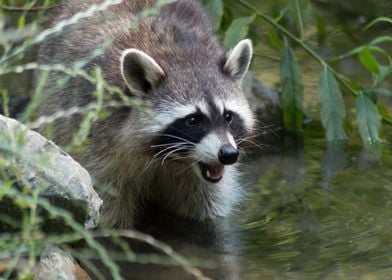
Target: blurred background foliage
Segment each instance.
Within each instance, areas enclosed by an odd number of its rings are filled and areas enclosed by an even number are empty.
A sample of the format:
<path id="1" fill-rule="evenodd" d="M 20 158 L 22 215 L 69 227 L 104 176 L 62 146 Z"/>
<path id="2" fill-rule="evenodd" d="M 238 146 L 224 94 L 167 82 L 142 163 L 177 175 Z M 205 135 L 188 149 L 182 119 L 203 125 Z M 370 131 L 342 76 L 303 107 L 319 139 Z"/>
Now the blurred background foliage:
<path id="1" fill-rule="evenodd" d="M 359 5 L 357 1 L 325 1 L 295 0 L 285 1 L 203 0 L 212 13 L 215 29 L 220 33 L 225 46 L 229 48 L 233 46 L 240 40 L 249 36 L 256 45 L 267 43 L 275 52 L 277 59 L 276 64 L 280 66 L 280 82 L 275 86 L 280 90 L 286 131 L 297 134 L 302 132 L 305 114 L 304 94 L 309 95 L 318 100 L 320 116 L 327 140 L 331 142 L 346 140 L 352 135 L 352 130 L 358 131 L 366 148 L 380 153 L 382 138 L 382 125 L 392 125 L 392 116 L 390 100 L 392 96 L 391 85 L 392 60 L 390 51 L 392 42 L 392 20 L 391 16 L 392 4 L 386 1 L 365 1 Z M 309 64 L 313 60 L 317 62 L 319 75 L 318 88 L 312 92 L 304 92 L 301 64 Z M 361 66 L 367 73 L 366 79 L 358 79 L 339 70 L 336 66 L 349 57 L 356 57 Z M 348 41 L 352 48 L 328 53 L 325 49 L 336 49 L 335 42 L 338 33 L 341 39 Z M 347 112 L 355 111 L 355 118 L 349 118 Z M 328 11 L 333 12 L 335 17 L 329 16 Z M 297 57 L 301 57 L 300 63 Z"/>

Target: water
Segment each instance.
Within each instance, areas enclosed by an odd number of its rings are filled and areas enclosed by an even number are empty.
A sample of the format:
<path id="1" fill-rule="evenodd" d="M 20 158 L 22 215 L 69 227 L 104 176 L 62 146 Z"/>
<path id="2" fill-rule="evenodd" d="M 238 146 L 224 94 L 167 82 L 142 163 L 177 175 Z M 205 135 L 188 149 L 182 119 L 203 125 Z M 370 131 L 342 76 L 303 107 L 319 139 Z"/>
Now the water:
<path id="1" fill-rule="evenodd" d="M 251 192 L 251 198 L 246 205 L 240 220 L 242 239 L 241 259 L 244 267 L 251 265 L 252 271 L 245 279 L 313 279 L 317 278 L 328 279 L 390 279 L 392 264 L 391 226 L 392 216 L 388 210 L 392 202 L 392 158 L 389 150 L 385 150 L 381 162 L 356 145 L 350 146 L 327 147 L 319 132 L 320 128 L 317 124 L 305 131 L 303 147 L 294 142 L 287 145 L 277 153 L 270 155 L 269 165 L 257 164 L 263 158 L 257 159 L 252 163 L 262 168 L 265 175 L 260 178 Z M 250 272 L 246 268 L 244 276 Z"/>

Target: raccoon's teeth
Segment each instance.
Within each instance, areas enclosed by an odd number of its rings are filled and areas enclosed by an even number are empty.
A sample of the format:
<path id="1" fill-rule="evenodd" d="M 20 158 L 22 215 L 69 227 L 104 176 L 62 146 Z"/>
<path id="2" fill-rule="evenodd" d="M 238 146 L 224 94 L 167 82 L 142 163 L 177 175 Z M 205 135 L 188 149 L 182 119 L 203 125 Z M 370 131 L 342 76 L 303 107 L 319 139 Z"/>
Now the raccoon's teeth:
<path id="1" fill-rule="evenodd" d="M 220 179 L 223 175 L 224 170 L 224 166 L 222 165 L 212 165 L 207 167 L 207 177 L 208 177 L 214 180 Z"/>
<path id="2" fill-rule="evenodd" d="M 201 173 L 204 179 L 210 182 L 215 183 L 221 180 L 223 176 L 224 170 L 224 165 L 218 164 L 214 165 L 210 165 L 202 163 L 199 163 L 201 171 Z"/>

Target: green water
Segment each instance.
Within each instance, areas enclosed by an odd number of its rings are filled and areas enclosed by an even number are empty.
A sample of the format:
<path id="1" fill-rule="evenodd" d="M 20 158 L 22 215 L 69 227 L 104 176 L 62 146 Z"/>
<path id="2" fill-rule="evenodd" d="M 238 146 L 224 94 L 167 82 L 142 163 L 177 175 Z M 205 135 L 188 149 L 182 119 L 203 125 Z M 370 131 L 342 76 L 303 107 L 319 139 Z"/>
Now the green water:
<path id="1" fill-rule="evenodd" d="M 355 145 L 326 146 L 318 125 L 312 125 L 305 133 L 303 146 L 295 141 L 284 145 L 282 149 L 253 161 L 253 174 L 259 171 L 263 173 L 252 190 L 244 211 L 239 218 L 242 236 L 240 259 L 241 266 L 246 267 L 243 275 L 250 279 L 388 279 L 392 276 L 392 214 L 390 210 L 392 202 L 392 157 L 390 151 L 391 143 L 387 143 L 380 160 Z"/>

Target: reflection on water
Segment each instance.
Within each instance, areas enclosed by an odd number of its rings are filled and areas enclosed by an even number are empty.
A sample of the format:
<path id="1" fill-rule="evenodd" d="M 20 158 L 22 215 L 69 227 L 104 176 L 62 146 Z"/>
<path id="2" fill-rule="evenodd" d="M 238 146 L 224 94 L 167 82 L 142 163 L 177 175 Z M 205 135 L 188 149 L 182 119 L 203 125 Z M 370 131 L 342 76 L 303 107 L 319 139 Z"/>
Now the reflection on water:
<path id="1" fill-rule="evenodd" d="M 242 230 L 241 235 L 243 247 L 241 253 L 242 266 L 247 267 L 245 274 L 247 279 L 313 279 L 317 277 L 324 279 L 388 279 L 392 272 L 392 240 L 391 227 L 392 215 L 389 210 L 392 202 L 392 158 L 389 150 L 385 148 L 381 159 L 377 159 L 355 146 L 340 144 L 336 146 L 328 146 L 319 134 L 319 127 L 315 125 L 307 129 L 304 139 L 304 153 L 287 152 L 287 147 L 280 154 L 275 155 L 281 159 L 271 165 L 255 186 L 252 195 L 240 217 Z M 299 177 L 294 184 L 287 175 L 287 168 L 293 168 Z M 258 164 L 256 159 L 252 164 Z"/>

